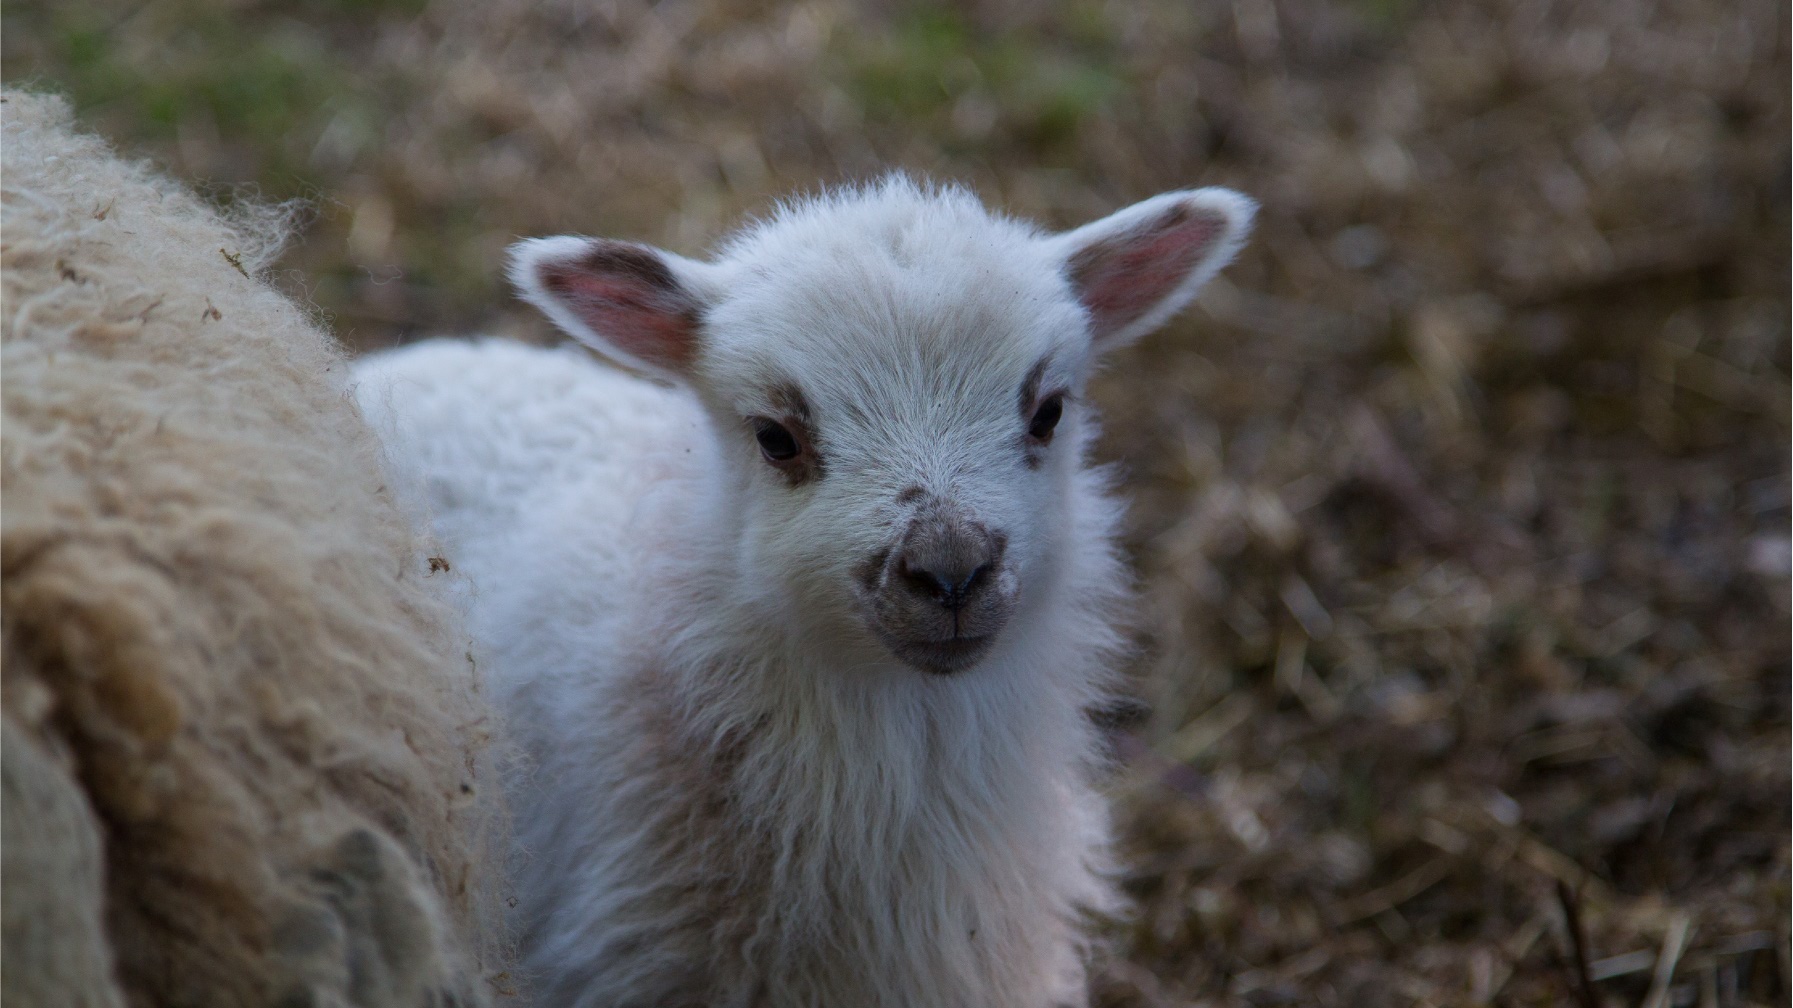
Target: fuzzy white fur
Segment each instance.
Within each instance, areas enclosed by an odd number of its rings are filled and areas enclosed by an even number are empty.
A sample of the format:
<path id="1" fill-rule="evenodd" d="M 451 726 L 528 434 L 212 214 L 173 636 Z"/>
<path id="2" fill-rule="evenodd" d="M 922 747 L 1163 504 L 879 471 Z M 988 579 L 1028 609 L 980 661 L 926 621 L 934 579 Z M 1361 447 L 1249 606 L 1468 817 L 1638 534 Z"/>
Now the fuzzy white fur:
<path id="1" fill-rule="evenodd" d="M 596 1006 L 703 1005 L 1036 1008 L 1084 1003 L 1088 919 L 1117 911 L 1104 803 L 1093 786 L 1102 758 L 1088 712 L 1107 698 L 1127 580 L 1111 543 L 1120 508 L 1084 457 L 1094 424 L 1079 396 L 1098 352 L 1139 334 L 1181 306 L 1235 251 L 1250 221 L 1250 201 L 1219 189 L 1167 195 L 1081 230 L 1053 237 L 990 213 L 964 191 L 925 189 L 901 179 L 789 205 L 730 241 L 715 262 L 660 258 L 704 307 L 695 360 L 665 388 L 592 362 L 582 350 L 435 340 L 361 363 L 360 398 L 417 500 L 477 589 L 472 612 L 496 691 L 533 766 L 516 781 L 518 930 L 526 976 L 541 1003 Z M 993 648 L 974 668 L 938 677 L 897 662 L 851 604 L 854 569 L 898 536 L 909 487 L 952 500 L 1006 534 L 1021 601 Z M 1216 223 L 1196 262 L 1123 331 L 1097 334 L 1065 273 L 1068 256 L 1178 201 Z M 746 418 L 773 414 L 772 389 L 796 385 L 808 400 L 826 467 L 816 481 L 792 487 L 761 459 Z M 541 264 L 578 257 L 586 240 L 561 238 L 522 244 L 512 274 L 527 297 L 600 352 L 644 368 L 539 281 Z M 1055 438 L 1037 468 L 1022 462 L 1019 389 L 1043 359 L 1045 384 L 1071 393 Z"/>

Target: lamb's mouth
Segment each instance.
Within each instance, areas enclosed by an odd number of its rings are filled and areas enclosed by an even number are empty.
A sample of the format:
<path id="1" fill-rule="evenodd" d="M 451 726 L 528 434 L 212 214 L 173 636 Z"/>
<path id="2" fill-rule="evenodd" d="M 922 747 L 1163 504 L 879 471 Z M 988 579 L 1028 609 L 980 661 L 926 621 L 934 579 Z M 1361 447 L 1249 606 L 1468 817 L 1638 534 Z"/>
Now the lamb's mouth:
<path id="1" fill-rule="evenodd" d="M 937 640 L 918 640 L 898 638 L 893 635 L 880 634 L 885 644 L 899 660 L 919 670 L 936 675 L 950 675 L 964 670 L 976 664 L 989 650 L 996 638 L 995 633 L 976 636 L 961 636 Z"/>

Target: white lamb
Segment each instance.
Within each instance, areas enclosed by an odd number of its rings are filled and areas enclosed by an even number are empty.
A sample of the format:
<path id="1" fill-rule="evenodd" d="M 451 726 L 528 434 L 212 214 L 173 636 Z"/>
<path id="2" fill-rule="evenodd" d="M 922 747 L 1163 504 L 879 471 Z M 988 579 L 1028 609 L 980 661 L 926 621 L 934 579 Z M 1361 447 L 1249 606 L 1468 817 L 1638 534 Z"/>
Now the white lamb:
<path id="1" fill-rule="evenodd" d="M 477 592 L 471 603 L 491 679 L 533 767 L 516 784 L 518 936 L 528 981 L 540 1003 L 588 1006 L 1047 1006 L 1084 1004 L 1088 920 L 1117 910 L 1093 708 L 1107 698 L 1127 580 L 1110 540 L 1121 509 L 1084 457 L 1095 424 L 1081 393 L 1098 356 L 1160 325 L 1237 252 L 1254 206 L 1221 188 L 1163 194 L 1069 233 L 1051 235 L 989 213 L 968 193 L 895 180 L 785 206 L 702 263 L 630 243 L 567 236 L 516 245 L 510 273 L 525 297 L 592 350 L 668 383 L 664 387 L 592 362 L 581 350 L 434 340 L 363 363 L 361 401 Z"/>

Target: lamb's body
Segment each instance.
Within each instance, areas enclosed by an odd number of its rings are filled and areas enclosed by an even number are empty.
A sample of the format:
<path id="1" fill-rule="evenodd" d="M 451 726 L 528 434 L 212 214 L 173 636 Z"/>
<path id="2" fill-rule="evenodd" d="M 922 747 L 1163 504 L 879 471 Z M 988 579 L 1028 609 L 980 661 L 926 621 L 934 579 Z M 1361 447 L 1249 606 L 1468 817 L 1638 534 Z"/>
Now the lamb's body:
<path id="1" fill-rule="evenodd" d="M 384 403 L 394 443 L 408 448 L 453 561 L 478 588 L 473 619 L 513 735 L 538 765 L 515 794 L 525 968 L 552 979 L 534 992 L 544 1003 L 748 1005 L 774 988 L 777 1004 L 1042 1006 L 1081 999 L 1080 914 L 1109 910 L 1104 806 L 1090 790 L 1095 738 L 1083 711 L 1107 680 L 1097 654 L 1111 638 L 1076 641 L 1045 633 L 1004 668 L 979 668 L 976 680 L 942 682 L 904 667 L 821 667 L 800 651 L 780 655 L 773 640 L 728 649 L 742 633 L 723 593 L 727 572 L 705 568 L 704 530 L 713 527 L 713 444 L 691 397 L 612 370 L 577 349 L 545 351 L 499 342 L 434 342 L 368 361 L 362 393 Z M 1104 548 L 1087 555 L 1082 600 L 1100 608 L 1120 587 Z M 1105 545 L 1114 510 L 1086 475 L 1083 539 Z"/>
<path id="2" fill-rule="evenodd" d="M 1101 748 L 1087 711 L 1105 699 L 1124 578 L 1109 545 L 1118 510 L 1082 457 L 1091 426 L 1079 417 L 1019 455 L 1014 389 L 1061 368 L 1068 388 L 1087 372 L 1088 337 L 1049 249 L 1029 228 L 990 218 L 963 194 L 929 194 L 901 184 L 792 211 L 735 247 L 716 267 L 671 260 L 683 285 L 707 293 L 703 363 L 687 366 L 694 391 L 661 389 L 569 351 L 433 341 L 364 362 L 361 400 L 475 591 L 474 619 L 495 691 L 534 767 L 512 792 L 518 835 L 519 942 L 542 1002 L 585 1005 L 1046 1006 L 1084 1002 L 1085 917 L 1113 911 L 1105 806 L 1093 789 Z M 894 656 L 840 586 L 850 578 L 874 599 L 909 552 L 903 507 L 928 494 L 972 501 L 1005 532 L 990 562 L 1018 604 L 973 666 L 932 675 Z M 752 395 L 766 369 L 750 357 L 753 324 L 774 333 L 797 377 L 773 386 L 805 424 L 801 458 L 815 467 L 784 483 L 744 450 L 735 418 L 773 410 Z M 769 270 L 785 270 L 786 287 L 748 308 L 715 292 L 764 282 Z M 598 311 L 638 304 L 603 287 Z M 989 341 L 968 350 L 947 341 L 964 331 Z M 1004 500 L 1005 485 L 1024 486 L 1032 498 Z"/>
<path id="3" fill-rule="evenodd" d="M 525 519 L 535 523 L 547 498 L 566 493 L 576 480 L 604 488 L 587 500 L 579 525 L 606 531 L 623 526 L 659 473 L 643 468 L 652 456 L 687 468 L 698 460 L 672 457 L 702 445 L 690 396 L 601 365 L 573 345 L 547 351 L 504 340 L 468 341 L 437 340 L 364 359 L 356 368 L 358 393 L 367 416 L 400 464 L 392 475 L 408 483 L 406 498 L 426 506 L 425 518 L 468 571 L 479 566 L 482 553 L 499 549 Z M 580 578 L 581 595 L 604 591 L 607 577 L 624 569 L 627 562 L 617 557 L 593 564 Z M 609 555 L 623 544 L 617 540 L 601 540 L 600 547 Z"/>

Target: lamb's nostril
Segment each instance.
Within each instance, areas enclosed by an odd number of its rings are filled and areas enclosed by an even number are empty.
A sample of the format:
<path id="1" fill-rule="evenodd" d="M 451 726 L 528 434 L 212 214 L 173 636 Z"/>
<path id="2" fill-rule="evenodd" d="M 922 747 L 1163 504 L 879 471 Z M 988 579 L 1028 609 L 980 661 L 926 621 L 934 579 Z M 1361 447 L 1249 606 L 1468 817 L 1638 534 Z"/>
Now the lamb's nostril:
<path id="1" fill-rule="evenodd" d="M 963 607 L 985 579 L 989 570 L 989 564 L 976 565 L 968 574 L 955 571 L 938 572 L 911 564 L 907 556 L 898 560 L 897 575 L 910 591 L 928 597 L 949 610 L 955 611 Z"/>
<path id="2" fill-rule="evenodd" d="M 910 591 L 930 597 L 943 598 L 952 594 L 955 587 L 927 568 L 912 565 L 906 556 L 898 559 L 897 575 Z"/>
<path id="3" fill-rule="evenodd" d="M 976 567 L 958 584 L 951 589 L 951 593 L 957 598 L 962 599 L 969 595 L 981 582 L 989 569 L 988 563 Z"/>

